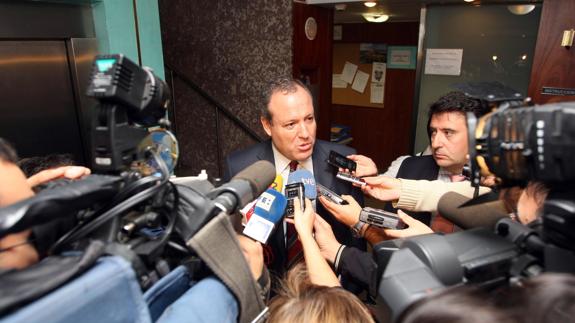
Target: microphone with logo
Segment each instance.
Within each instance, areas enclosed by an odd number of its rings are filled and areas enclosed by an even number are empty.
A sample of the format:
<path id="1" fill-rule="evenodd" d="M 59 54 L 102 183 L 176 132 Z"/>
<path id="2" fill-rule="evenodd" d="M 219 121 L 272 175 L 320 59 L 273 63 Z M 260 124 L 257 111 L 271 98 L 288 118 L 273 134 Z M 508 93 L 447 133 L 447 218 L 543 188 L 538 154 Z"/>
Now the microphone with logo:
<path id="1" fill-rule="evenodd" d="M 286 185 L 284 193 L 287 199 L 286 217 L 294 217 L 294 199 L 298 198 L 303 211 L 305 208 L 305 204 L 304 197 L 314 201 L 317 197 L 317 190 L 315 180 L 313 174 L 309 171 L 304 169 L 300 169 L 289 174 L 288 181 Z"/>
<path id="2" fill-rule="evenodd" d="M 256 204 L 258 202 L 259 198 L 247 204 L 240 212 L 245 218 L 246 222 L 247 220 L 248 222 L 255 210 Z M 283 183 L 283 179 L 281 175 L 282 174 L 277 174 L 274 180 L 270 186 L 269 185 L 268 189 L 272 189 L 276 191 L 281 193 L 282 191 Z"/>
<path id="3" fill-rule="evenodd" d="M 258 198 L 255 204 L 254 210 L 249 219 L 243 231 L 243 234 L 264 244 L 267 242 L 276 225 L 281 222 L 286 208 L 287 202 L 286 198 L 279 192 L 274 189 L 269 188 Z"/>

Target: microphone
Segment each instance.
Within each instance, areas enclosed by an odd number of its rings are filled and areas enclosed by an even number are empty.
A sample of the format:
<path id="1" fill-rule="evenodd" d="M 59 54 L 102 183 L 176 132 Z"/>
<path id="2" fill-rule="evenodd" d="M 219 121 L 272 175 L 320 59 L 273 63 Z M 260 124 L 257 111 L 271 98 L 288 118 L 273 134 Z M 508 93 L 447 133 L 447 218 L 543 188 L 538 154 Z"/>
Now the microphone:
<path id="1" fill-rule="evenodd" d="M 295 214 L 294 201 L 297 198 L 300 202 L 302 212 L 305 210 L 305 202 L 304 197 L 313 200 L 317 198 L 317 190 L 314 177 L 312 173 L 304 169 L 300 169 L 289 174 L 287 185 L 286 183 L 284 194 L 288 200 L 286 211 L 286 217 L 292 218 Z"/>
<path id="2" fill-rule="evenodd" d="M 249 166 L 234 176 L 229 182 L 210 192 L 209 197 L 213 198 L 215 206 L 226 213 L 231 214 L 241 207 L 245 205 L 249 202 L 257 198 L 273 181 L 275 177 L 275 166 L 268 161 L 260 160 Z"/>
<path id="3" fill-rule="evenodd" d="M 255 210 L 257 200 L 255 200 L 245 205 L 246 206 L 240 210 L 240 213 L 245 216 L 246 220 L 250 221 L 249 220 Z M 277 174 L 273 182 L 272 183 L 268 188 L 268 189 L 272 189 L 276 191 L 281 193 L 281 192 L 283 185 L 283 178 L 281 174 Z"/>
<path id="4" fill-rule="evenodd" d="M 302 183 L 304 186 L 305 197 L 311 200 L 317 199 L 317 191 L 315 179 L 313 175 L 310 171 L 304 169 L 300 169 L 289 174 L 288 181 L 286 186 L 291 184 L 298 183 Z"/>
<path id="5" fill-rule="evenodd" d="M 456 225 L 464 229 L 468 229 L 480 227 L 484 227 L 489 229 L 493 229 L 498 221 L 503 218 L 508 218 L 508 215 L 503 204 L 500 200 L 485 203 L 472 205 L 468 206 L 464 204 L 470 200 L 468 197 L 455 192 L 448 192 L 441 197 L 438 203 L 438 212 L 444 217 Z"/>
<path id="6" fill-rule="evenodd" d="M 222 211 L 228 214 L 232 214 L 239 208 L 258 197 L 273 182 L 275 175 L 275 166 L 270 162 L 261 160 L 244 169 L 235 176 L 228 182 L 213 190 L 204 196 L 200 194 L 192 188 L 182 185 L 177 186 L 180 193 L 180 201 L 178 208 L 176 223 L 176 230 L 186 242 L 190 239 L 213 218 Z"/>
<path id="7" fill-rule="evenodd" d="M 277 223 L 279 223 L 283 217 L 287 203 L 287 199 L 279 192 L 274 189 L 270 188 L 260 196 L 255 205 L 254 211 L 247 223 L 243 231 L 243 234 L 253 239 L 265 244 L 273 231 Z"/>

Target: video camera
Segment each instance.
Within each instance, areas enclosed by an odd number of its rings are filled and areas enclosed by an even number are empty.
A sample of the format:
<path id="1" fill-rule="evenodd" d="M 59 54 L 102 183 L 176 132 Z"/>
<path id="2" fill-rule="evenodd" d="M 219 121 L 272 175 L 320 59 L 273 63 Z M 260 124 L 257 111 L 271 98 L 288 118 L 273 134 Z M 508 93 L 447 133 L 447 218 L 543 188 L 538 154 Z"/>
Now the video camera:
<path id="1" fill-rule="evenodd" d="M 450 286 L 465 284 L 475 284 L 489 290 L 546 272 L 560 272 L 575 273 L 575 168 L 575 130 L 572 126 L 575 122 L 575 103 L 556 103 L 537 106 L 525 106 L 530 102 L 515 91 L 499 83 L 469 83 L 455 86 L 467 95 L 493 108 L 491 112 L 478 119 L 471 112 L 467 115 L 472 184 L 479 185 L 480 176 L 494 175 L 499 186 L 525 185 L 529 181 L 541 181 L 551 189 L 544 205 L 541 228 L 525 226 L 505 216 L 497 216 L 490 228 L 463 228 L 468 230 L 442 236 L 434 234 L 381 242 L 374 247 L 373 254 L 378 270 L 371 287 L 371 294 L 377 293 L 389 308 L 394 319 L 398 319 L 409 306 L 418 300 Z"/>
<path id="2" fill-rule="evenodd" d="M 64 251 L 83 250 L 88 240 L 99 240 L 107 243 L 107 253 L 120 255 L 131 262 L 143 290 L 149 287 L 160 277 L 195 253 L 187 246 L 189 240 L 220 212 L 231 214 L 261 194 L 275 178 L 275 167 L 261 163 L 240 173 L 229 182 L 216 188 L 206 180 L 185 181 L 177 184 L 170 181 L 179 153 L 176 139 L 168 130 L 169 122 L 165 119 L 170 93 L 168 86 L 149 69 L 141 67 L 120 54 L 96 56 L 87 93 L 98 101 L 91 130 L 92 136 L 92 175 L 80 180 L 72 181 L 42 191 L 34 197 L 0 209 L 0 237 L 54 221 L 60 218 L 75 218 L 77 225 L 64 233 L 50 248 L 50 254 L 60 254 Z M 146 128 L 156 126 L 154 131 Z"/>

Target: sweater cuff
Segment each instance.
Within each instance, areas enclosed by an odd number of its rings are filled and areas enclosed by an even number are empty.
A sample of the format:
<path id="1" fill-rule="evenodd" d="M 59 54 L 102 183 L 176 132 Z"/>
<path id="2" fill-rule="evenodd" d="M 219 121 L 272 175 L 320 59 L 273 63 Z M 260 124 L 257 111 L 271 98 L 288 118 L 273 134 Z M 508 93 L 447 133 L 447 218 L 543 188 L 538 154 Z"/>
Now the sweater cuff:
<path id="1" fill-rule="evenodd" d="M 338 250 L 335 257 L 334 263 L 334 267 L 336 274 L 339 272 L 339 265 L 341 258 L 342 253 L 346 246 L 342 244 L 338 249 Z"/>
<path id="2" fill-rule="evenodd" d="M 418 181 L 414 180 L 400 179 L 401 183 L 400 197 L 398 201 L 393 203 L 394 208 L 410 210 L 414 210 L 416 206 L 417 202 L 423 199 L 423 195 L 421 190 L 419 189 L 419 185 Z"/>

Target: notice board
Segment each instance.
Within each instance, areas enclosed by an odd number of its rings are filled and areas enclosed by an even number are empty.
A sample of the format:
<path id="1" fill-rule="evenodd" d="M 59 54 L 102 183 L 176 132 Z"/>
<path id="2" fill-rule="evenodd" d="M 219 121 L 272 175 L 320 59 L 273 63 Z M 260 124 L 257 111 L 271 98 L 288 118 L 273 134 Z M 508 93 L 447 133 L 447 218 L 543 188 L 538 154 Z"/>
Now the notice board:
<path id="1" fill-rule="evenodd" d="M 385 95 L 384 98 L 384 103 L 371 103 L 370 100 L 371 96 L 372 72 L 373 64 L 364 64 L 360 63 L 360 43 L 334 43 L 333 54 L 333 74 L 341 74 L 346 62 L 352 63 L 358 66 L 358 70 L 366 73 L 370 75 L 368 82 L 363 93 L 353 90 L 351 84 L 348 84 L 346 88 L 332 88 L 332 103 L 335 104 L 379 108 L 383 108 L 385 103 Z"/>

